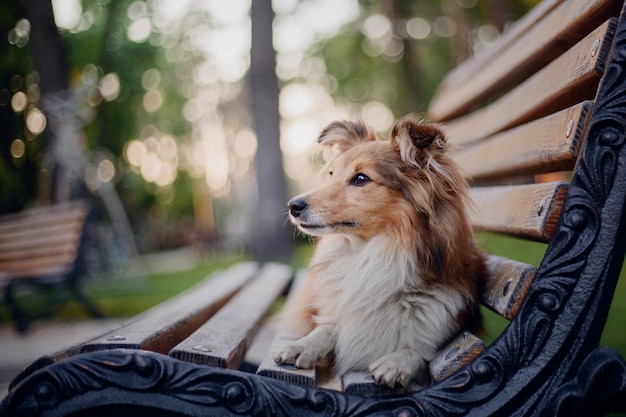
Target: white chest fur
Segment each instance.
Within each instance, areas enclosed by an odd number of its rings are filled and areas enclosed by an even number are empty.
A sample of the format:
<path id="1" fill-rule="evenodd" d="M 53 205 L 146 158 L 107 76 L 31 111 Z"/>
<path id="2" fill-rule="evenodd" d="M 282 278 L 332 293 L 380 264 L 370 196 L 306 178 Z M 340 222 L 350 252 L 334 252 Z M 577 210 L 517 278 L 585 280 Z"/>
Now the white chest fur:
<path id="1" fill-rule="evenodd" d="M 378 237 L 365 242 L 358 240 L 351 240 L 338 236 L 328 236 L 320 240 L 313 263 L 322 267 L 316 279 L 315 292 L 316 306 L 319 312 L 316 320 L 320 323 L 334 323 L 337 329 L 336 364 L 340 372 L 357 369 L 365 370 L 374 361 L 387 354 L 403 349 L 414 349 L 428 362 L 459 327 L 455 317 L 464 306 L 463 296 L 453 289 L 434 286 L 425 287 L 413 255 L 403 248 L 399 248 L 384 237 Z"/>

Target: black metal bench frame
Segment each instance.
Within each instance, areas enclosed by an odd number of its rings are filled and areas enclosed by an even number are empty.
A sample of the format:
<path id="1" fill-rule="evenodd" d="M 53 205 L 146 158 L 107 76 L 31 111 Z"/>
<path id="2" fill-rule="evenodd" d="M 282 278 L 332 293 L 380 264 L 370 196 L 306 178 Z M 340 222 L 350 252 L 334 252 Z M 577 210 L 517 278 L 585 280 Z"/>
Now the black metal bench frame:
<path id="1" fill-rule="evenodd" d="M 334 391 L 297 385 L 246 373 L 192 364 L 147 351 L 113 350 L 79 355 L 57 362 L 34 373 L 21 382 L 0 407 L 0 415 L 21 416 L 42 415 L 133 415 L 141 414 L 182 416 L 221 415 L 270 415 L 301 416 L 308 415 L 491 416 L 537 415 L 550 416 L 586 416 L 626 410 L 626 360 L 614 350 L 598 346 L 626 251 L 626 54 L 626 20 L 622 17 L 590 120 L 590 124 L 557 227 L 535 278 L 517 315 L 497 340 L 472 362 L 441 382 L 412 394 L 367 398 Z"/>

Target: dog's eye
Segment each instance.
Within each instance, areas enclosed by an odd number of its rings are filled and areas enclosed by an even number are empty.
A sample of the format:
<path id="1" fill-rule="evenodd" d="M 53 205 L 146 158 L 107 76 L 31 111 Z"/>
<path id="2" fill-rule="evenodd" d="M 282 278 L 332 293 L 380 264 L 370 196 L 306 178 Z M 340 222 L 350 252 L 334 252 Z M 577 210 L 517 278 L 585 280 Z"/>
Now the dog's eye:
<path id="1" fill-rule="evenodd" d="M 369 177 L 364 174 L 360 173 L 358 173 L 351 179 L 350 184 L 353 185 L 358 186 L 362 186 L 366 184 L 371 181 Z"/>

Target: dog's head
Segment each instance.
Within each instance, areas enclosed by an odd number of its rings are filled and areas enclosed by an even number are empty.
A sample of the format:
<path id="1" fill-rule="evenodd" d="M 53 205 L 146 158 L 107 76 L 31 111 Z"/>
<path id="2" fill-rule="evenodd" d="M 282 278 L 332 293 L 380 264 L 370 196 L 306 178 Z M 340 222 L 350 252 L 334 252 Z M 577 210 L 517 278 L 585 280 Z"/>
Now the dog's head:
<path id="1" fill-rule="evenodd" d="M 291 221 L 304 233 L 316 236 L 331 234 L 354 235 L 366 240 L 380 233 L 390 233 L 394 230 L 412 230 L 414 234 L 417 227 L 428 227 L 430 217 L 437 214 L 438 200 L 455 199 L 450 196 L 455 190 L 464 195 L 464 181 L 453 163 L 445 154 L 447 145 L 445 137 L 437 125 L 422 122 L 410 115 L 397 122 L 392 130 L 391 141 L 378 141 L 373 130 L 361 122 L 334 122 L 323 130 L 318 142 L 333 154 L 327 166 L 327 179 L 324 185 L 312 191 L 293 198 L 288 204 Z"/>

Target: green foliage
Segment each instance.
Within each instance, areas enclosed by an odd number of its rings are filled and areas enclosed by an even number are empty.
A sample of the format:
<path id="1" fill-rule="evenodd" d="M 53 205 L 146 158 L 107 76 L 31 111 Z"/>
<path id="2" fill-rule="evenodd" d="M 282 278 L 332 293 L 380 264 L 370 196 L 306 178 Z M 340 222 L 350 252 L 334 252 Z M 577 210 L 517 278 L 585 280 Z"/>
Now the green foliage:
<path id="1" fill-rule="evenodd" d="M 15 43 L 15 32 L 18 22 L 22 19 L 24 14 L 21 3 L 17 1 L 0 2 L 0 57 L 2 57 L 0 67 L 0 213 L 20 210 L 31 199 L 36 190 L 40 164 L 38 158 L 45 142 L 40 138 L 25 137 L 24 111 L 16 115 L 11 107 L 11 99 L 13 94 L 18 91 L 28 92 L 28 88 L 35 80 L 32 60 L 27 47 L 27 37 L 21 37 Z M 11 153 L 11 145 L 17 138 L 25 144 L 26 150 L 25 154 L 19 158 L 14 158 Z M 39 89 L 33 88 L 31 92 L 31 97 L 35 97 Z"/>
<path id="2" fill-rule="evenodd" d="M 621 271 L 620 276 L 613 298 L 606 325 L 602 334 L 601 345 L 611 347 L 616 349 L 626 356 L 626 335 L 623 328 L 626 324 L 626 266 L 623 266 Z"/>
<path id="3" fill-rule="evenodd" d="M 374 100 L 386 104 L 396 117 L 413 112 L 424 113 L 431 98 L 444 75 L 458 63 L 473 53 L 473 49 L 486 41 L 484 31 L 479 33 L 479 29 L 489 26 L 499 28 L 518 18 L 531 8 L 537 1 L 522 0 L 498 2 L 482 1 L 451 1 L 419 2 L 407 0 L 394 0 L 387 2 L 376 2 L 368 0 L 361 0 L 362 13 L 358 20 L 347 26 L 336 36 L 321 43 L 314 53 L 323 58 L 329 75 L 337 84 L 333 92 L 334 97 L 358 104 Z M 368 38 L 366 27 L 370 16 L 383 16 L 390 24 L 389 31 L 376 38 Z M 416 17 L 429 33 L 417 37 L 409 32 L 410 21 Z"/>
<path id="4" fill-rule="evenodd" d="M 168 88 L 161 108 L 153 114 L 146 113 L 143 109 L 142 101 L 146 90 L 142 85 L 142 78 L 147 70 L 155 68 L 163 72 L 162 77 L 167 80 L 168 74 L 175 71 L 164 57 L 165 49 L 158 44 L 158 34 L 154 34 L 146 41 L 137 43 L 128 39 L 126 35 L 129 23 L 126 11 L 133 0 L 118 0 L 110 3 L 103 12 L 103 17 L 97 19 L 89 29 L 76 33 L 66 31 L 62 32 L 67 51 L 67 57 L 76 83 L 84 82 L 85 68 L 93 67 L 99 78 L 108 73 L 116 73 L 120 80 L 121 88 L 119 97 L 109 103 L 96 97 L 95 104 L 97 108 L 96 117 L 86 127 L 87 134 L 91 147 L 105 147 L 116 156 L 121 156 L 125 146 L 130 140 L 139 136 L 142 127 L 148 123 L 153 123 L 161 132 L 171 132 L 176 129 L 180 130 L 182 115 L 180 111 L 185 100 L 175 88 Z M 83 1 L 83 9 L 88 9 L 91 2 Z M 185 127 L 181 133 L 187 133 L 190 127 Z"/>
<path id="5" fill-rule="evenodd" d="M 365 54 L 362 48 L 366 39 L 354 24 L 346 28 L 338 35 L 320 45 L 320 53 L 326 63 L 328 72 L 337 82 L 337 86 L 333 93 L 337 97 L 361 104 L 370 101 L 377 101 L 385 104 L 398 112 L 408 113 L 420 107 L 420 95 L 418 91 L 413 94 L 402 94 L 405 85 L 410 84 L 410 77 L 415 75 L 407 72 L 406 68 L 399 64 Z"/>

